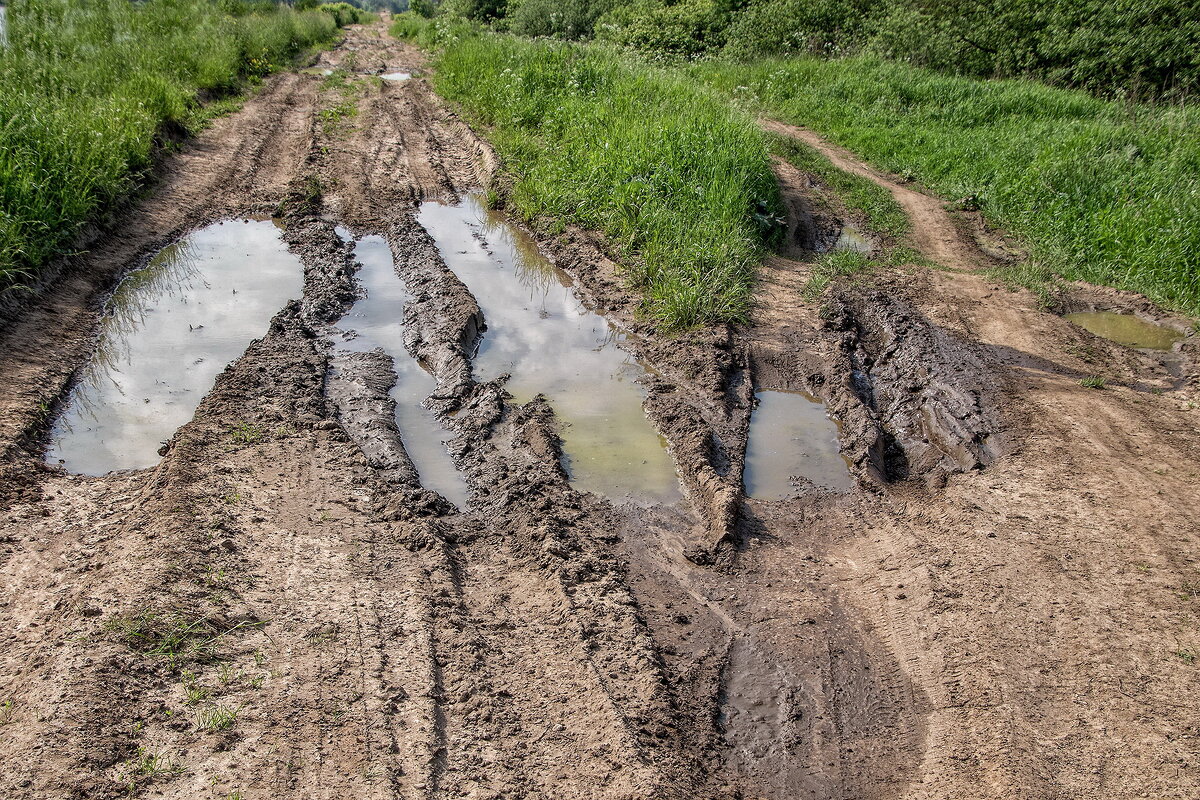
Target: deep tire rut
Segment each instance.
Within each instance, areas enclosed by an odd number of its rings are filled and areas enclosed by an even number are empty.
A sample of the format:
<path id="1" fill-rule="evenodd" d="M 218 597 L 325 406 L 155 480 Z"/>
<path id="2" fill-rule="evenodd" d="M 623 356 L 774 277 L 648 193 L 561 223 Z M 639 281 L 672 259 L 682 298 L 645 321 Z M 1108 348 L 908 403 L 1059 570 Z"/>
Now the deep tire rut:
<path id="1" fill-rule="evenodd" d="M 421 200 L 451 201 L 485 184 L 497 158 L 431 89 L 420 53 L 385 36 L 383 24 L 353 29 L 322 65 L 376 64 L 417 75 L 400 84 L 352 73 L 357 114 L 326 126 L 319 112 L 346 97 L 312 74 L 284 73 L 165 162 L 158 185 L 1 331 L 0 574 L 0 731 L 0 793 L 14 797 L 155 797 L 504 798 L 1098 798 L 1194 794 L 1196 751 L 1185 736 L 1198 703 L 1184 658 L 1195 610 L 1177 594 L 1194 570 L 1196 505 L 1183 464 L 1200 456 L 1200 435 L 1179 421 L 1172 397 L 1124 388 L 1089 393 L 1064 348 L 1078 336 L 1023 295 L 996 290 L 979 276 L 914 270 L 880 277 L 880 287 L 835 285 L 821 307 L 803 299 L 805 246 L 766 262 L 755 324 L 666 335 L 645 319 L 602 243 L 579 230 L 541 242 L 587 304 L 623 327 L 631 353 L 653 367 L 645 410 L 670 444 L 688 500 L 669 506 L 619 505 L 573 489 L 562 466 L 558 419 L 543 398 L 518 406 L 498 383 L 475 380 L 470 361 L 487 319 L 414 216 Z M 155 468 L 91 479 L 48 469 L 39 460 L 47 413 L 89 353 L 100 302 L 117 279 L 175 237 L 210 221 L 262 212 L 281 214 L 287 247 L 304 262 L 305 289 L 221 376 Z M 393 417 L 388 356 L 334 352 L 329 331 L 358 295 L 352 254 L 333 226 L 386 237 L 413 301 L 404 308 L 405 348 L 437 378 L 426 404 L 452 432 L 450 451 L 473 496 L 461 512 L 422 486 Z M 813 490 L 779 503 L 744 497 L 741 477 L 754 390 L 763 386 L 819 394 L 837 416 L 858 487 L 846 495 Z M 1136 385 L 1176 385 L 1161 364 L 1097 351 Z"/>

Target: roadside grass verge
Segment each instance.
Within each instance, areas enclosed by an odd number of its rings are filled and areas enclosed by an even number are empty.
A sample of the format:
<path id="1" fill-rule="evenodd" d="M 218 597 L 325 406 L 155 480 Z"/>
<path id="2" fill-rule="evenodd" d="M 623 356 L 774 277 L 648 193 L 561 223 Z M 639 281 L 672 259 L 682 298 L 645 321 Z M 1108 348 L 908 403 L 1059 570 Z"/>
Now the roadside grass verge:
<path id="1" fill-rule="evenodd" d="M 978 207 L 988 221 L 1021 239 L 1033 262 L 1012 269 L 1013 279 L 1032 282 L 1045 273 L 1140 292 L 1161 305 L 1200 316 L 1200 135 L 1200 107 L 1134 104 L 1101 100 L 1080 92 L 1055 89 L 1024 80 L 989 81 L 949 76 L 865 56 L 828 61 L 809 57 L 748 63 L 706 62 L 684 68 L 684 75 L 723 92 L 745 109 L 809 127 L 880 167 L 916 180 L 942 196 Z"/>
<path id="2" fill-rule="evenodd" d="M 334 16 L 318 11 L 298 13 L 272 3 L 165 0 L 131 3 L 126 0 L 14 0 L 8 8 L 8 46 L 0 49 L 0 290 L 7 290 L 32 276 L 48 260 L 70 246 L 81 227 L 100 218 L 117 201 L 135 191 L 164 134 L 192 131 L 207 117 L 200 99 L 225 97 L 290 60 L 299 50 L 329 41 L 337 29 Z"/>
<path id="3" fill-rule="evenodd" d="M 470 120 L 484 127 L 503 162 L 506 182 L 501 200 L 531 225 L 546 231 L 569 224 L 602 232 L 644 296 L 644 311 L 667 327 L 679 329 L 706 323 L 745 320 L 749 311 L 755 270 L 780 202 L 764 139 L 751 117 L 731 107 L 724 97 L 696 85 L 681 74 L 648 66 L 601 48 L 528 41 L 501 35 L 438 35 L 434 24 L 405 19 L 397 32 L 422 42 L 439 37 L 442 49 L 436 58 L 435 85 L 441 95 L 460 104 Z"/>

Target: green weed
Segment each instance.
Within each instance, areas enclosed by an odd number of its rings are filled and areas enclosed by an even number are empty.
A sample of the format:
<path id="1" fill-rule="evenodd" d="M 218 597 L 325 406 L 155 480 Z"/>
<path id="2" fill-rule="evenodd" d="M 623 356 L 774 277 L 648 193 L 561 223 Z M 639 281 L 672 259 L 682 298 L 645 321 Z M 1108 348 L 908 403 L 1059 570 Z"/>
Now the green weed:
<path id="1" fill-rule="evenodd" d="M 251 444 L 259 442 L 264 439 L 265 433 L 263 429 L 259 426 L 244 422 L 240 422 L 229 430 L 229 436 L 233 443 L 238 444 Z"/>
<path id="2" fill-rule="evenodd" d="M 5 725 L 9 724 L 13 721 L 12 716 L 13 716 L 14 702 L 11 698 L 7 698 L 0 705 L 0 725 Z"/>
<path id="3" fill-rule="evenodd" d="M 1105 389 L 1107 386 L 1106 378 L 1098 375 L 1092 375 L 1082 378 L 1080 381 L 1080 385 L 1085 388 L 1101 390 Z"/>
<path id="4" fill-rule="evenodd" d="M 196 705 L 205 700 L 210 696 L 211 692 L 207 689 L 199 685 L 196 675 L 193 672 L 185 670 L 182 674 L 182 681 L 185 692 L 185 705 Z"/>
<path id="5" fill-rule="evenodd" d="M 8 46 L 0 51 L 0 251 L 0 289 L 9 288 L 36 272 L 46 260 L 66 250 L 83 225 L 109 211 L 113 203 L 138 189 L 159 145 L 172 135 L 196 129 L 209 115 L 199 104 L 199 97 L 228 95 L 287 60 L 300 49 L 330 40 L 337 27 L 332 16 L 315 12 L 297 13 L 285 5 L 248 4 L 243 14 L 225 12 L 222 4 L 199 0 L 15 0 L 8 5 Z"/>
<path id="6" fill-rule="evenodd" d="M 201 663 L 216 661 L 216 648 L 222 638 L 238 630 L 255 627 L 262 623 L 239 622 L 228 626 L 205 616 L 189 617 L 179 613 L 145 611 L 135 615 L 110 617 L 103 625 L 104 629 L 117 635 L 131 646 L 149 656 L 163 659 L 172 670 L 186 663 L 197 662 Z"/>
<path id="7" fill-rule="evenodd" d="M 811 275 L 802 290 L 802 297 L 811 302 L 819 298 L 834 279 L 851 275 L 869 268 L 873 263 L 865 253 L 853 250 L 834 250 L 822 256 L 815 264 Z"/>
<path id="8" fill-rule="evenodd" d="M 643 290 L 645 310 L 668 326 L 678 328 L 747 318 L 755 269 L 765 244 L 754 214 L 779 211 L 778 194 L 763 137 L 752 120 L 722 98 L 678 74 L 644 65 L 604 50 L 494 36 L 465 36 L 450 41 L 437 59 L 435 82 L 440 93 L 464 106 L 472 118 L 489 129 L 491 139 L 513 180 L 505 205 L 535 227 L 549 219 L 605 233 L 634 284 Z"/>
<path id="9" fill-rule="evenodd" d="M 150 777 L 156 777 L 179 774 L 183 769 L 172 758 L 162 752 L 139 746 L 136 757 L 129 764 L 130 770 L 132 774 Z"/>
<path id="10" fill-rule="evenodd" d="M 199 730 L 218 731 L 229 729 L 234 725 L 243 706 L 239 706 L 235 708 L 217 705 L 201 708 L 196 715 L 196 725 Z"/>

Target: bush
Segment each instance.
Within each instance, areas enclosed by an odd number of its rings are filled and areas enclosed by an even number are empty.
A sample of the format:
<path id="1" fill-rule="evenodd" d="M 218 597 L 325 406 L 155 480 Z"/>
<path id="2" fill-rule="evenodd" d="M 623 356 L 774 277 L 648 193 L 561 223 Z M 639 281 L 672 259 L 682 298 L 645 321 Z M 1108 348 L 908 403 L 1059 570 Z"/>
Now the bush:
<path id="1" fill-rule="evenodd" d="M 367 22 L 374 16 L 346 2 L 326 3 L 319 6 L 319 10 L 332 16 L 338 27 Z"/>
<path id="2" fill-rule="evenodd" d="M 597 20 L 615 8 L 621 0 L 509 0 L 506 23 L 509 31 L 519 35 L 533 37 L 553 37 L 565 39 L 587 39 L 592 37 Z"/>
<path id="3" fill-rule="evenodd" d="M 1101 95 L 1130 94 L 1137 96 L 1186 96 L 1200 90 L 1200 1 L 1154 0 L 1136 3 L 1131 0 L 1048 0 L 1038 3 L 1015 3 L 1010 0 L 892 0 L 879 9 L 868 46 L 887 57 L 943 71 L 980 77 L 1029 76 L 1056 85 L 1082 88 Z"/>
<path id="4" fill-rule="evenodd" d="M 669 6 L 649 0 L 638 4 L 619 6 L 598 21 L 595 27 L 596 37 L 650 56 L 693 59 L 723 46 L 728 18 L 711 0 L 683 0 Z"/>
<path id="5" fill-rule="evenodd" d="M 725 54 L 736 59 L 748 59 L 763 56 L 808 53 L 830 56 L 840 55 L 860 45 L 864 31 L 864 23 L 875 4 L 874 0 L 759 0 L 734 15 L 726 34 Z"/>

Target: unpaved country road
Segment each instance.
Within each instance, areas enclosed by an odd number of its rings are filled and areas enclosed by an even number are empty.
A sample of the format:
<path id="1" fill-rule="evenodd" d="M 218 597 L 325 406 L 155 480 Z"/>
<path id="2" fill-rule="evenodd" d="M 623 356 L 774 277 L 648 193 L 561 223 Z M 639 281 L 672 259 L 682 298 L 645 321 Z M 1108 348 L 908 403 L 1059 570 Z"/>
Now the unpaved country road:
<path id="1" fill-rule="evenodd" d="M 634 315 L 636 304 L 607 259 L 581 233 L 544 243 L 587 302 L 630 330 L 629 347 L 653 368 L 646 411 L 670 443 L 689 499 L 671 506 L 623 506 L 572 490 L 560 466 L 554 413 L 543 401 L 517 407 L 498 384 L 475 381 L 469 360 L 486 319 L 414 218 L 420 200 L 451 201 L 486 181 L 495 157 L 428 89 L 420 53 L 387 38 L 382 24 L 353 30 L 321 63 L 357 72 L 356 113 L 331 126 L 319 112 L 343 101 L 318 74 L 277 74 L 249 101 L 166 161 L 157 187 L 0 332 L 0 481 L 0 791 L 5 797 L 602 798 L 1185 798 L 1200 795 L 1199 493 L 1194 341 L 1170 364 L 1098 340 L 979 275 L 907 269 L 841 290 L 819 307 L 800 298 L 807 264 L 778 257 L 765 265 L 756 325 L 664 337 Z M 207 222 L 259 213 L 282 214 L 288 246 L 305 264 L 305 290 L 218 380 L 156 467 L 91 479 L 41 467 L 48 412 L 89 353 L 100 303 L 117 278 L 166 243 Z M 355 297 L 353 258 L 333 227 L 386 237 L 414 299 L 405 310 L 409 347 L 439 382 L 428 404 L 455 433 L 450 447 L 474 497 L 464 514 L 419 485 L 399 454 L 382 470 L 376 444 L 404 453 L 383 419 L 333 391 L 326 331 Z M 752 386 L 809 390 L 842 417 L 842 444 L 860 484 L 847 496 L 809 490 L 790 502 L 743 500 L 740 487 Z M 1080 287 L 1080 301 L 1131 309 L 1137 299 Z M 371 73 L 413 70 L 413 81 L 381 82 Z M 1107 374 L 1105 391 L 1081 388 L 1081 376 Z M 230 725 L 210 724 L 221 709 L 236 714 Z"/>

